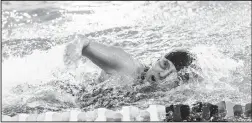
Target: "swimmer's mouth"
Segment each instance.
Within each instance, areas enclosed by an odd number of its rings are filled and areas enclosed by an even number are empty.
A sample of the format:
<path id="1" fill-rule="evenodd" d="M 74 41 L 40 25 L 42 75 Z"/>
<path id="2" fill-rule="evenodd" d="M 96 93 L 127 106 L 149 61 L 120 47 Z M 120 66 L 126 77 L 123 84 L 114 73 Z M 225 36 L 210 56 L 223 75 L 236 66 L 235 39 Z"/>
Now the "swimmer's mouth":
<path id="1" fill-rule="evenodd" d="M 159 72 L 158 77 L 154 75 L 152 75 L 146 80 L 152 83 L 153 84 L 164 80 L 174 72 L 175 71 L 166 71 L 162 73 L 160 73 Z"/>
<path id="2" fill-rule="evenodd" d="M 165 79 L 169 76 L 174 72 L 177 72 L 173 70 L 169 71 L 167 71 L 160 73 L 159 74 L 160 80 L 164 80 Z"/>

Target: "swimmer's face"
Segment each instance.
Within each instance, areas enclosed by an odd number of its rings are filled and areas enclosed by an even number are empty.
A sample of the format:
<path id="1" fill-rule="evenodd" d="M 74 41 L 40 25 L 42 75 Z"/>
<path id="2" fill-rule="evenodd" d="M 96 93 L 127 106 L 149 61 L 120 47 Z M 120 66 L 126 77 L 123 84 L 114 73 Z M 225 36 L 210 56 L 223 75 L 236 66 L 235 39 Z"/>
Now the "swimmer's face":
<path id="1" fill-rule="evenodd" d="M 163 80 L 165 79 L 173 73 L 177 73 L 176 69 L 172 62 L 167 59 L 164 57 L 160 58 L 157 62 L 155 62 L 152 66 L 148 71 L 146 75 L 146 80 L 150 82 L 151 83 L 158 83 L 158 82 Z"/>

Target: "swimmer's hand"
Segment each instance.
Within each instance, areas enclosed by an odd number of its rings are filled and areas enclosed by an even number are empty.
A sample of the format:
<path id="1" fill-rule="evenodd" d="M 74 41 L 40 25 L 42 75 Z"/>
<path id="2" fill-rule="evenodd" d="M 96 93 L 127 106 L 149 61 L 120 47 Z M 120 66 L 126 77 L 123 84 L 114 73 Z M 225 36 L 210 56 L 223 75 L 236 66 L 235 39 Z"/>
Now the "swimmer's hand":
<path id="1" fill-rule="evenodd" d="M 75 34 L 76 35 L 69 37 L 73 39 L 69 39 L 73 41 L 66 45 L 65 49 L 64 54 L 63 60 L 65 65 L 68 67 L 72 67 L 77 68 L 78 64 L 82 57 L 82 49 L 86 47 L 86 45 L 87 47 L 90 41 L 88 39 L 81 35 Z"/>

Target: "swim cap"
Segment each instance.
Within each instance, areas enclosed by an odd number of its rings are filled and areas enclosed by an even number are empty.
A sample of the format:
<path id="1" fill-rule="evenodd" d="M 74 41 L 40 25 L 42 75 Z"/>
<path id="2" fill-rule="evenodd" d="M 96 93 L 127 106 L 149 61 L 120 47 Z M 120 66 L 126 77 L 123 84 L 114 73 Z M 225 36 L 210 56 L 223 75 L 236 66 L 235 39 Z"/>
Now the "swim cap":
<path id="1" fill-rule="evenodd" d="M 175 50 L 174 50 L 165 55 L 165 58 L 171 61 L 174 65 L 177 71 L 179 71 L 185 67 L 186 67 L 192 64 L 192 63 L 195 59 L 194 55 L 189 52 L 188 50 L 182 49 L 177 49 Z"/>

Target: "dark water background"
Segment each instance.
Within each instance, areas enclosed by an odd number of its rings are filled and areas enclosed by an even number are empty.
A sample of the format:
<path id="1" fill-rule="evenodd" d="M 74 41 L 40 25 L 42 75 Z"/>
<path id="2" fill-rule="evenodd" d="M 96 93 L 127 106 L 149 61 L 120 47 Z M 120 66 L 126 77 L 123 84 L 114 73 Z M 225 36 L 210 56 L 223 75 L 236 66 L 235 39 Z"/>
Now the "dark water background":
<path id="1" fill-rule="evenodd" d="M 44 1 L 10 2 L 4 1 L 2 4 L 2 77 L 3 93 L 3 113 L 7 115 L 13 115 L 17 113 L 27 113 L 51 110 L 57 111 L 75 108 L 86 110 L 100 107 L 113 108 L 119 108 L 124 105 L 135 105 L 141 107 L 145 107 L 150 103 L 167 105 L 173 103 L 178 103 L 191 104 L 197 101 L 203 101 L 213 103 L 224 100 L 243 105 L 251 101 L 251 2 L 234 1 L 218 2 L 203 1 L 199 2 L 194 1 L 190 2 L 164 2 L 121 2 L 117 1 L 113 2 L 96 2 L 90 1 L 80 2 L 48 2 Z M 99 76 L 100 69 L 89 61 L 84 59 L 79 62 L 77 67 L 70 69 L 65 66 L 63 62 L 64 47 L 66 43 L 72 41 L 67 38 L 75 33 L 82 34 L 104 44 L 123 47 L 122 48 L 144 64 L 150 64 L 157 60 L 160 56 L 174 48 L 190 48 L 193 53 L 198 57 L 197 63 L 202 69 L 201 74 L 204 78 L 203 82 L 194 81 L 180 86 L 165 92 L 161 91 L 143 92 L 139 90 L 131 91 L 123 89 L 119 87 L 110 86 L 110 83 L 121 81 L 119 79 L 107 80 L 103 86 L 93 82 Z"/>

